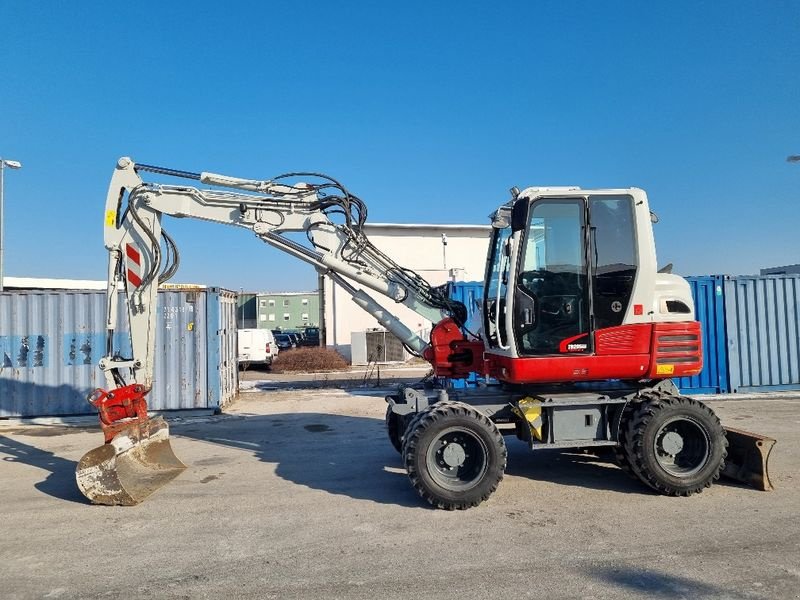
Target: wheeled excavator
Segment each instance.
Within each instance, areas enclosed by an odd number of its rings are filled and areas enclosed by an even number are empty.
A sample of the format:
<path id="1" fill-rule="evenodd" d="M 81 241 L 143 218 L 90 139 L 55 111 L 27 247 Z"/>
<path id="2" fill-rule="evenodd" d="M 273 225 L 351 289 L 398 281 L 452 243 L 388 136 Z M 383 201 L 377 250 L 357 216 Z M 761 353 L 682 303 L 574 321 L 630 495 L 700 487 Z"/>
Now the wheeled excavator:
<path id="1" fill-rule="evenodd" d="M 330 278 L 413 353 L 426 358 L 439 382 L 479 374 L 489 383 L 474 388 L 416 385 L 402 386 L 387 397 L 386 423 L 389 439 L 400 454 L 413 488 L 434 507 L 463 510 L 487 500 L 502 480 L 507 461 L 506 436 L 516 436 L 533 450 L 576 449 L 613 454 L 621 468 L 657 493 L 684 497 L 704 490 L 723 474 L 769 490 L 768 459 L 774 439 L 724 427 L 709 406 L 679 393 L 671 378 L 695 375 L 702 371 L 702 338 L 687 280 L 657 267 L 652 224 L 655 220 L 643 189 L 583 189 L 576 187 L 511 188 L 511 198 L 493 211 L 479 326 L 467 327 L 467 308 L 378 249 L 362 231 L 368 212 L 364 202 L 331 177 L 315 173 L 290 173 L 263 180 L 165 168 L 120 158 L 114 171 L 105 204 L 104 239 L 109 255 L 105 354 L 99 364 L 107 385 L 88 397 L 98 411 L 105 443 L 84 455 L 76 469 L 78 487 L 93 503 L 135 505 L 186 469 L 171 449 L 166 421 L 148 415 L 146 396 L 153 385 L 157 290 L 178 270 L 179 250 L 162 225 L 162 217 L 193 218 L 248 229 L 264 242 L 307 263 Z M 400 303 L 434 324 L 428 340 L 421 337 L 372 296 L 381 295 L 389 307 Z M 120 346 L 120 320 L 126 321 L 130 345 Z"/>

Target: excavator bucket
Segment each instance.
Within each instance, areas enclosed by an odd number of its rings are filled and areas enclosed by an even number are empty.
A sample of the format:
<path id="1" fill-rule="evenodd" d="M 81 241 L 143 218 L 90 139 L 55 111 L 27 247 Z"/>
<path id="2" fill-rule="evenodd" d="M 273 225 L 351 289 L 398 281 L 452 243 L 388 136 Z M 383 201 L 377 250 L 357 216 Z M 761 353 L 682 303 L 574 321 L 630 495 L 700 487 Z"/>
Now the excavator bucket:
<path id="1" fill-rule="evenodd" d="M 139 503 L 178 476 L 186 467 L 175 455 L 170 445 L 168 424 L 160 416 L 121 426 L 109 442 L 86 453 L 80 460 L 76 469 L 76 478 L 79 489 L 94 504 L 131 506 Z"/>
<path id="2" fill-rule="evenodd" d="M 777 440 L 745 431 L 726 427 L 725 429 L 728 442 L 728 453 L 723 475 L 746 484 L 763 491 L 770 491 L 774 489 L 769 476 L 768 464 L 771 451 Z"/>

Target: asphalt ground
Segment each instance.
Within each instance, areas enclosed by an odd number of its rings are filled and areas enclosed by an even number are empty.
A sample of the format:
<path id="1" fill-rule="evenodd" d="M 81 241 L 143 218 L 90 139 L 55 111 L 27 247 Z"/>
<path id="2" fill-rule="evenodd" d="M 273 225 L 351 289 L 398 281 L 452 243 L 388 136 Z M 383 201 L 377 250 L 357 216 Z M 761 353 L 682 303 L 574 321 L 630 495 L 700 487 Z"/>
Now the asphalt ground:
<path id="1" fill-rule="evenodd" d="M 87 505 L 74 485 L 74 467 L 81 454 L 103 441 L 97 428 L 0 423 L 0 598 L 431 598 L 800 598 L 800 432 L 800 399 L 785 397 L 710 402 L 725 424 L 778 438 L 771 463 L 775 492 L 762 492 L 725 482 L 689 498 L 668 498 L 653 494 L 609 462 L 589 455 L 564 452 L 532 452 L 510 437 L 507 476 L 489 501 L 469 511 L 449 512 L 428 508 L 412 489 L 382 426 L 385 405 L 379 394 L 332 389 L 260 391 L 255 384 L 224 415 L 172 420 L 173 447 L 189 467 L 180 477 L 135 508 Z"/>

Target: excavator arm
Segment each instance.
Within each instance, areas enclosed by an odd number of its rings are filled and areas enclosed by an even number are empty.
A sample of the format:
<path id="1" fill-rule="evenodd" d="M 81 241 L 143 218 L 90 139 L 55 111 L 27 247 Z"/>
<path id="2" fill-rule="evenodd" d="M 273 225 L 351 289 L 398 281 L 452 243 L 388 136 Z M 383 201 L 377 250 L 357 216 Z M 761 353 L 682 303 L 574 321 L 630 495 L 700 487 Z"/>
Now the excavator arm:
<path id="1" fill-rule="evenodd" d="M 359 305 L 402 341 L 408 350 L 448 369 L 451 342 L 462 339 L 459 327 L 466 319 L 466 308 L 410 270 L 404 268 L 372 244 L 362 230 L 368 212 L 365 204 L 334 179 L 316 173 L 291 173 L 264 180 L 241 179 L 207 172 L 196 173 L 136 163 L 127 157 L 119 159 L 108 190 L 104 216 L 104 243 L 109 253 L 106 322 L 106 352 L 99 365 L 105 376 L 107 390 L 96 390 L 89 400 L 98 409 L 106 444 L 87 453 L 77 467 L 77 481 L 84 494 L 94 502 L 109 504 L 135 504 L 179 474 L 185 468 L 169 447 L 167 423 L 159 418 L 148 418 L 146 398 L 152 386 L 155 354 L 156 307 L 158 286 L 174 276 L 180 261 L 178 248 L 162 226 L 162 217 L 193 218 L 248 229 L 264 242 L 310 264 L 346 290 Z M 364 288 L 405 306 L 436 325 L 432 346 L 373 298 Z M 183 180 L 180 184 L 152 183 L 143 181 L 144 173 Z M 122 351 L 120 319 L 127 321 L 131 351 Z M 306 245 L 286 235 L 304 232 Z"/>

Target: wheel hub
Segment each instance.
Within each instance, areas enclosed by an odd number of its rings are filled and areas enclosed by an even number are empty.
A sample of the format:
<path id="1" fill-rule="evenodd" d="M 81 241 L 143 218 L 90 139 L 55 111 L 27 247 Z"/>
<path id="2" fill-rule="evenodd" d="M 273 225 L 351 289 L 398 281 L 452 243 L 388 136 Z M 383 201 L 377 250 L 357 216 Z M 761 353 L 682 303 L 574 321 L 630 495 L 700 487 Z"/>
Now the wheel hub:
<path id="1" fill-rule="evenodd" d="M 656 433 L 653 441 L 655 458 L 660 466 L 669 474 L 675 477 L 685 478 L 693 475 L 701 470 L 709 459 L 711 451 L 711 441 L 707 430 L 696 420 L 690 416 L 679 415 L 667 420 Z"/>
<path id="2" fill-rule="evenodd" d="M 466 456 L 464 448 L 459 443 L 452 443 L 445 446 L 445 447 L 442 453 L 442 457 L 445 463 L 450 467 L 458 467 L 464 464 Z"/>
<path id="3" fill-rule="evenodd" d="M 467 427 L 455 425 L 443 430 L 432 440 L 426 451 L 426 461 L 428 472 L 437 485 L 452 491 L 467 491 L 480 482 L 488 468 L 488 450 L 481 436 Z"/>
<path id="4" fill-rule="evenodd" d="M 673 457 L 680 453 L 684 445 L 684 441 L 682 437 L 679 433 L 672 431 L 665 433 L 661 443 L 663 449 L 665 453 Z"/>

